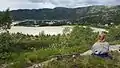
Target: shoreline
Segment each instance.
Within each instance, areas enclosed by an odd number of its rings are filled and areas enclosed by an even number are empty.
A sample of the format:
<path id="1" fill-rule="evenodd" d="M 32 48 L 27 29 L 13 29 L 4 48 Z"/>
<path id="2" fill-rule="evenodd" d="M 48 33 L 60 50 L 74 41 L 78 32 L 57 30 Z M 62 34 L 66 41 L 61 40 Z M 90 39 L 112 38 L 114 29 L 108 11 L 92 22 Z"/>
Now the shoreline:
<path id="1" fill-rule="evenodd" d="M 70 32 L 71 32 L 73 27 L 75 26 L 71 25 L 73 26 L 66 25 L 68 26 L 51 26 L 37 27 L 33 27 L 19 26 L 12 26 L 10 30 L 9 28 L 8 31 L 11 33 L 19 33 L 17 32 L 25 34 L 33 35 L 35 35 L 33 36 L 38 35 L 42 32 L 46 35 L 48 34 L 49 35 L 54 35 L 63 34 L 64 27 L 65 29 L 66 27 L 70 28 Z M 92 32 L 97 32 L 106 31 L 107 33 L 107 30 L 105 29 L 93 27 L 89 27 L 94 31 Z M 87 26 L 82 26 L 85 27 Z"/>

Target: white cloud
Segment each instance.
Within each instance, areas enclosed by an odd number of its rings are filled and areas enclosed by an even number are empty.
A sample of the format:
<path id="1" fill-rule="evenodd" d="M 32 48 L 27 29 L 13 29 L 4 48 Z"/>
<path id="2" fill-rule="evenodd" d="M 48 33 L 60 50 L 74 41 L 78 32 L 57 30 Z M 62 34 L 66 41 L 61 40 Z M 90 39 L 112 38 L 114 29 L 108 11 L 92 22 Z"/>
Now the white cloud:
<path id="1" fill-rule="evenodd" d="M 11 10 L 22 9 L 33 9 L 46 8 L 54 8 L 55 6 L 50 3 L 42 3 L 44 2 L 40 3 L 41 2 L 37 3 L 33 3 L 29 1 L 25 0 L 10 0 L 12 1 L 8 0 L 2 0 L 4 1 L 0 2 L 0 10 L 4 10 L 8 8 L 8 6 Z"/>
<path id="2" fill-rule="evenodd" d="M 12 9 L 32 9 L 43 8 L 47 8 L 62 7 L 69 7 L 73 8 L 74 7 L 78 7 L 92 5 L 119 5 L 120 4 L 120 0 L 2 0 L 0 3 L 0 10 L 4 10 L 9 7 Z"/>

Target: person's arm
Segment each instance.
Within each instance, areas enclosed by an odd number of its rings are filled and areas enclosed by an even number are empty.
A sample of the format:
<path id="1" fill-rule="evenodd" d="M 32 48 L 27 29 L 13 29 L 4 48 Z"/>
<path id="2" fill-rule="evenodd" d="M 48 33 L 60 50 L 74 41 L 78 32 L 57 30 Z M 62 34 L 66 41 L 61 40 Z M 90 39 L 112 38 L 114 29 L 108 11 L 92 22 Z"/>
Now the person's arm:
<path id="1" fill-rule="evenodd" d="M 100 40 L 101 36 L 99 35 L 98 34 L 97 41 L 100 42 Z"/>

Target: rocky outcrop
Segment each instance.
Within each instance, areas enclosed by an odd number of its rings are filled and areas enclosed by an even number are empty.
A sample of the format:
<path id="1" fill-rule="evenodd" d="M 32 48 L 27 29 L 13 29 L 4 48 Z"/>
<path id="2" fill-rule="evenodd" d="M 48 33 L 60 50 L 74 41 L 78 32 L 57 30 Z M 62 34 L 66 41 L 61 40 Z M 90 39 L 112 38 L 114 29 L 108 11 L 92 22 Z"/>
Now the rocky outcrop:
<path id="1" fill-rule="evenodd" d="M 89 50 L 85 52 L 80 54 L 81 53 L 71 54 L 61 55 L 53 56 L 55 57 L 51 59 L 43 62 L 42 63 L 34 64 L 31 66 L 26 68 L 43 68 L 43 66 L 48 64 L 49 63 L 53 61 L 56 61 L 62 59 L 64 57 L 69 57 L 67 56 L 74 58 L 78 56 L 82 56 L 91 55 L 92 54 L 92 50 Z M 120 52 L 120 45 L 113 45 L 109 47 L 109 51 L 116 51 Z"/>
<path id="2" fill-rule="evenodd" d="M 30 66 L 25 68 L 42 68 L 47 65 L 47 64 L 51 62 L 60 60 L 66 57 L 70 57 L 74 59 L 75 58 L 79 56 L 83 56 L 90 55 L 92 54 L 92 50 L 89 50 L 83 53 L 81 53 L 69 54 L 61 55 L 51 56 L 51 59 L 37 64 L 33 64 Z M 120 53 L 120 45 L 111 45 L 109 48 L 110 53 L 112 51 L 116 51 Z M 0 64 L 0 68 L 7 68 L 8 64 L 4 64 L 2 64 L 1 66 Z M 11 63 L 11 64 L 8 65 L 11 65 L 15 63 Z"/>

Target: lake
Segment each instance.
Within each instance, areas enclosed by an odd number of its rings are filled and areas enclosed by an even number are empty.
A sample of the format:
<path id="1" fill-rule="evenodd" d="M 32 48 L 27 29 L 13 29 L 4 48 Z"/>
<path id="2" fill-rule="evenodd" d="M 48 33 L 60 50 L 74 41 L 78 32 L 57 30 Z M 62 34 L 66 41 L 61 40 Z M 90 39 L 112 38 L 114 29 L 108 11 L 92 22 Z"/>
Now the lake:
<path id="1" fill-rule="evenodd" d="M 39 27 L 30 27 L 16 26 L 12 26 L 10 30 L 8 31 L 11 33 L 15 33 L 19 32 L 24 34 L 35 35 L 39 35 L 39 33 L 44 31 L 45 34 L 55 35 L 59 34 L 63 34 L 63 30 L 65 27 L 69 27 L 72 32 L 72 30 L 73 26 L 53 26 Z M 94 31 L 95 32 L 105 31 L 105 29 L 97 28 L 91 27 Z"/>

